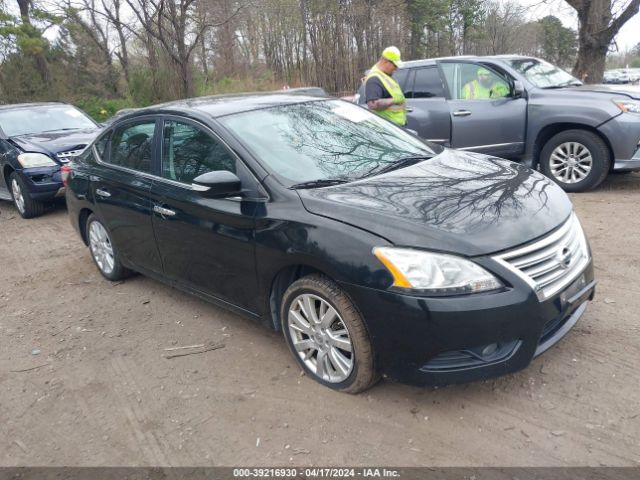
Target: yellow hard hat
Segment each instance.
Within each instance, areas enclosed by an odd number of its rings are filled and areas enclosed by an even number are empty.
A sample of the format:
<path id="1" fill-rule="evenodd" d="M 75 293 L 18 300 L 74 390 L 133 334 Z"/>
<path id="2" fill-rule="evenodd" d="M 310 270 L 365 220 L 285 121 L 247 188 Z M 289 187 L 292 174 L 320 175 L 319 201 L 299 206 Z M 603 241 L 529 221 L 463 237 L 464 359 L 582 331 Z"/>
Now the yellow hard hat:
<path id="1" fill-rule="evenodd" d="M 400 51 L 397 47 L 393 46 L 388 46 L 390 47 L 385 48 L 382 53 L 382 57 L 394 64 L 398 68 L 402 66 L 401 55 Z"/>

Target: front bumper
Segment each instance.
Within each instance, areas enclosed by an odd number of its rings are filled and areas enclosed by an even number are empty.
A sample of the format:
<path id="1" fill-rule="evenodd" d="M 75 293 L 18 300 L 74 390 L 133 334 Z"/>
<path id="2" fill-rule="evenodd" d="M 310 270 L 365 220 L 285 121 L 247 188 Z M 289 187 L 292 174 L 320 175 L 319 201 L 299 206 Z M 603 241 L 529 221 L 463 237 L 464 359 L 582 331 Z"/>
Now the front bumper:
<path id="1" fill-rule="evenodd" d="M 412 296 L 369 289 L 348 284 L 341 285 L 353 299 L 364 317 L 376 354 L 379 369 L 384 375 L 402 382 L 423 385 L 441 385 L 466 382 L 504 375 L 526 368 L 534 357 L 541 354 L 564 337 L 586 310 L 587 302 L 592 299 L 595 291 L 592 260 L 572 283 L 551 297 L 541 303 L 532 289 L 517 277 L 505 278 L 512 286 L 501 292 L 460 297 L 434 298 Z"/>
<path id="2" fill-rule="evenodd" d="M 53 167 L 40 167 L 24 169 L 20 170 L 19 172 L 26 184 L 32 198 L 39 201 L 45 201 L 64 196 L 65 191 L 61 176 L 60 165 Z"/>
<path id="3" fill-rule="evenodd" d="M 628 113 L 622 113 L 597 128 L 608 140 L 613 152 L 614 163 L 612 167 L 614 171 L 631 171 L 640 170 L 640 115 Z"/>
<path id="4" fill-rule="evenodd" d="M 616 159 L 614 163 L 613 170 L 618 171 L 633 171 L 640 170 L 640 145 L 639 143 L 638 148 L 633 156 L 630 160 L 622 160 Z"/>

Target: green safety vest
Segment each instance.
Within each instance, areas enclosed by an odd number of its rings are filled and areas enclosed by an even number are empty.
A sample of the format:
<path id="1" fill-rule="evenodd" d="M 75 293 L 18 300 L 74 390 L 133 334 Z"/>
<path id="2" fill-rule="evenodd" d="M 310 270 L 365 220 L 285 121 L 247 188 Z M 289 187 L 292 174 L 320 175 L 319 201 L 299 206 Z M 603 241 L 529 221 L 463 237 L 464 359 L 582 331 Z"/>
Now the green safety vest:
<path id="1" fill-rule="evenodd" d="M 507 87 L 499 82 L 495 82 L 491 87 L 487 88 L 481 85 L 476 79 L 463 86 L 462 97 L 464 99 L 486 99 L 507 97 L 509 95 L 509 91 Z"/>
<path id="2" fill-rule="evenodd" d="M 406 115 L 405 97 L 400 86 L 393 78 L 382 71 L 376 66 L 374 65 L 367 76 L 367 80 L 373 77 L 377 77 L 394 100 L 397 103 L 383 110 L 375 110 L 374 112 L 380 116 L 398 125 L 404 126 L 407 122 Z"/>

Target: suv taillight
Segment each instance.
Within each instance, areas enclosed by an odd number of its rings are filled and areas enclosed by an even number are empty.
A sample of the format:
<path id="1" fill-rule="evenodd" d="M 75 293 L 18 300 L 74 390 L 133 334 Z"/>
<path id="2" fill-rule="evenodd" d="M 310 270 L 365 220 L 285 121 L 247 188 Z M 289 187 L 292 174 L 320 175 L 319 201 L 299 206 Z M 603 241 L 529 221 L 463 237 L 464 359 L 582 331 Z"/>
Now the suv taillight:
<path id="1" fill-rule="evenodd" d="M 60 170 L 61 172 L 61 176 L 63 184 L 66 187 L 68 184 L 68 180 L 73 170 L 71 166 L 72 165 L 66 164 L 62 165 Z"/>

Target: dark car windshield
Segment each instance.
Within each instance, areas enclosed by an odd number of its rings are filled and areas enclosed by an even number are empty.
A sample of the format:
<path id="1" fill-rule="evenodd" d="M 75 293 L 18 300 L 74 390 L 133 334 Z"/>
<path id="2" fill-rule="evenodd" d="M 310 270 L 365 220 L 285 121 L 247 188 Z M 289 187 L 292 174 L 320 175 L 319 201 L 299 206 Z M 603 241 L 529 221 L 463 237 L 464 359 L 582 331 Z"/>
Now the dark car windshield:
<path id="1" fill-rule="evenodd" d="M 425 143 L 387 121 L 361 107 L 339 100 L 322 100 L 279 106 L 222 117 L 221 121 L 229 129 L 248 147 L 267 168 L 294 184 L 318 180 L 332 179 L 353 180 L 374 174 L 407 157 L 430 157 L 442 151 L 442 147 Z"/>
<path id="2" fill-rule="evenodd" d="M 0 126 L 6 135 L 10 137 L 31 134 L 36 134 L 51 131 L 74 129 L 96 128 L 96 124 L 81 111 L 70 105 L 48 105 L 46 106 L 38 106 L 5 110 L 0 110 Z"/>
<path id="3" fill-rule="evenodd" d="M 560 68 L 545 61 L 534 58 L 517 58 L 508 60 L 509 64 L 535 86 L 541 88 L 555 88 L 576 85 L 582 85 L 582 82 Z"/>

